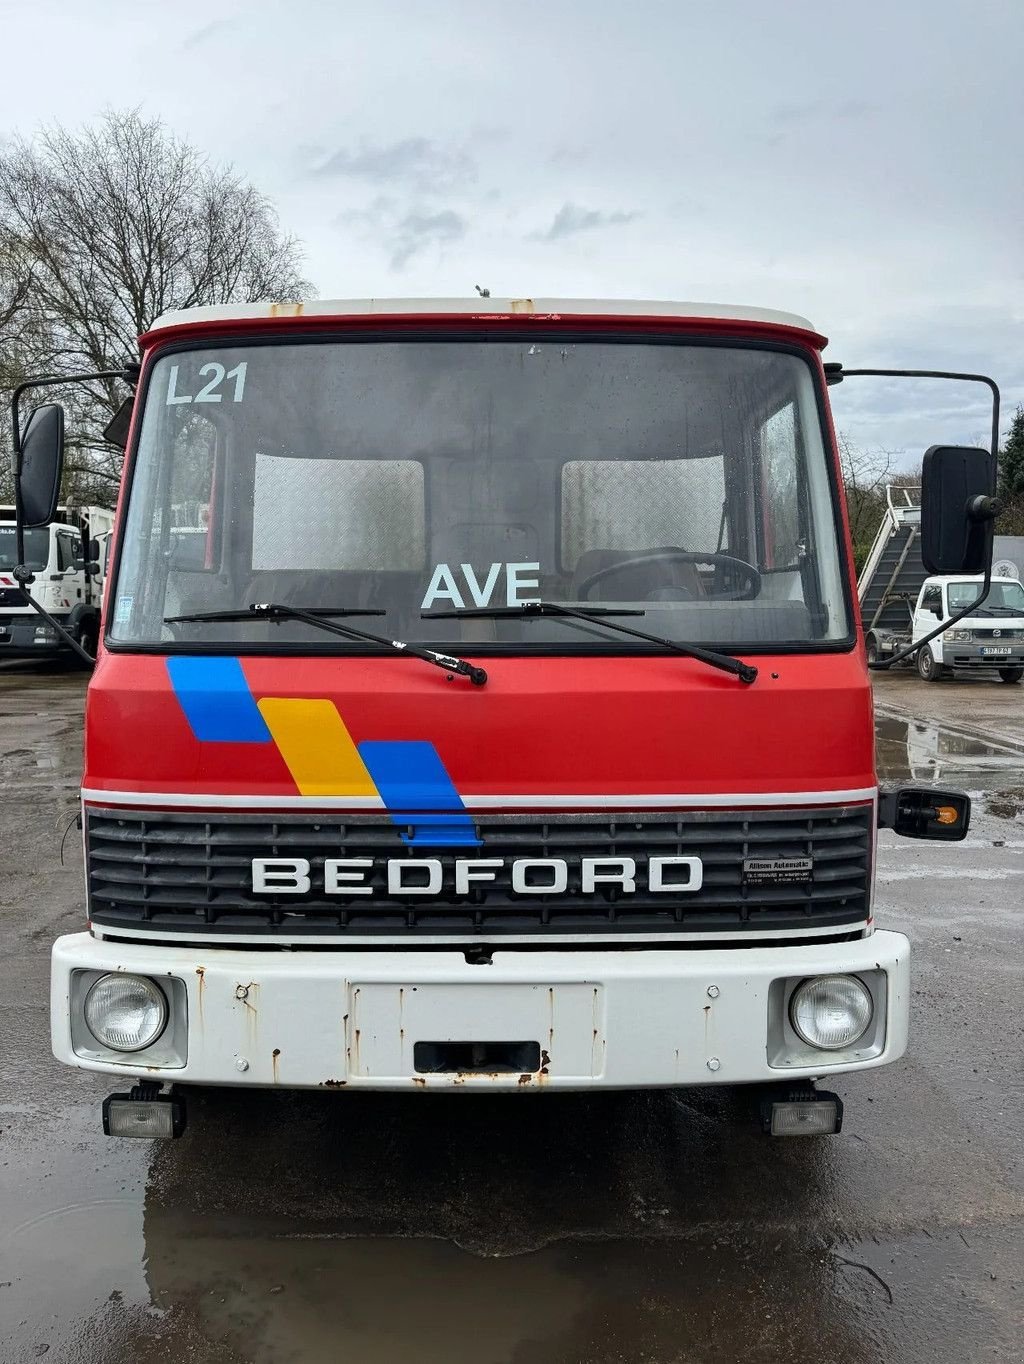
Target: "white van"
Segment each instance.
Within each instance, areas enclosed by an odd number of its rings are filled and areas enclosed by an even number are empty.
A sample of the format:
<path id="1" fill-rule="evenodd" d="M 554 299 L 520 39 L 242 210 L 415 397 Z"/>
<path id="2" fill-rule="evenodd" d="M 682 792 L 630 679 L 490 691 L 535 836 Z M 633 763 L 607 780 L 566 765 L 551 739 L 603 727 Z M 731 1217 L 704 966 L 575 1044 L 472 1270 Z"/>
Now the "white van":
<path id="1" fill-rule="evenodd" d="M 934 681 L 953 671 L 975 671 L 979 669 L 996 669 L 1003 683 L 1019 683 L 1024 675 L 1024 588 L 1016 578 L 993 577 L 988 595 L 975 610 L 919 650 L 916 656 L 918 672 L 925 681 Z M 981 596 L 983 578 L 979 575 L 968 577 L 929 577 L 922 586 L 913 615 L 912 641 L 916 642 L 935 629 L 938 622 L 955 615 Z"/>

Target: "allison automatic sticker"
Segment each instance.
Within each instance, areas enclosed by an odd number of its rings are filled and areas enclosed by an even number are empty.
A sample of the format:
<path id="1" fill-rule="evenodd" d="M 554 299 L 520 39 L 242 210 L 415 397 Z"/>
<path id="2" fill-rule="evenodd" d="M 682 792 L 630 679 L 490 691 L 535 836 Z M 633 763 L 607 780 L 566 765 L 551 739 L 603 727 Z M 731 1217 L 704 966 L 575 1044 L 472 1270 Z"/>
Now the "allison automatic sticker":
<path id="1" fill-rule="evenodd" d="M 743 880 L 748 884 L 791 882 L 807 882 L 811 880 L 813 869 L 813 859 L 809 857 L 797 858 L 746 858 L 743 863 Z"/>

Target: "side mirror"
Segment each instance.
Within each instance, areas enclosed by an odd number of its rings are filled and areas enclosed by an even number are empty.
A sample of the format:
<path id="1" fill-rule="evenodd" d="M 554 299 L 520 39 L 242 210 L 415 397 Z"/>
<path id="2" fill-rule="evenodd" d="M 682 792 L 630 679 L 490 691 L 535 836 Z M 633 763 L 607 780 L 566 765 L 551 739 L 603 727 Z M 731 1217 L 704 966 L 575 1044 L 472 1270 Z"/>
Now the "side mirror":
<path id="1" fill-rule="evenodd" d="M 98 574 L 100 569 L 99 561 L 100 557 L 100 548 L 98 540 L 94 539 L 87 540 L 83 539 L 80 551 L 75 555 L 74 564 L 76 569 L 91 575 Z"/>
<path id="2" fill-rule="evenodd" d="M 49 404 L 33 410 L 21 438 L 18 462 L 18 484 L 23 524 L 27 529 L 46 526 L 53 520 L 59 500 L 64 440 L 64 414 L 61 405 Z"/>
<path id="3" fill-rule="evenodd" d="M 105 440 L 121 448 L 126 449 L 134 403 L 134 397 L 130 396 L 124 400 L 114 415 L 103 430 L 102 434 Z"/>
<path id="4" fill-rule="evenodd" d="M 993 495 L 995 483 L 995 459 L 989 452 L 974 448 L 933 445 L 925 454 L 923 463 L 921 501 L 921 554 L 926 571 L 932 575 L 983 574 L 991 561 L 993 523 L 1002 506 Z"/>

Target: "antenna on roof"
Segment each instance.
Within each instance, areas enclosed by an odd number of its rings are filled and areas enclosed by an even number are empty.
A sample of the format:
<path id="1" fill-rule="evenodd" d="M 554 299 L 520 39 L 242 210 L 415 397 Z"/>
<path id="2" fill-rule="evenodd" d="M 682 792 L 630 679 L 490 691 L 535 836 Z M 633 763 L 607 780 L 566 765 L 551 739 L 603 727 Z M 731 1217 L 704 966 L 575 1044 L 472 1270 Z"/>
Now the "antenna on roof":
<path id="1" fill-rule="evenodd" d="M 489 298 L 491 295 L 490 289 L 483 287 L 476 283 L 475 288 L 480 297 L 485 298 Z"/>

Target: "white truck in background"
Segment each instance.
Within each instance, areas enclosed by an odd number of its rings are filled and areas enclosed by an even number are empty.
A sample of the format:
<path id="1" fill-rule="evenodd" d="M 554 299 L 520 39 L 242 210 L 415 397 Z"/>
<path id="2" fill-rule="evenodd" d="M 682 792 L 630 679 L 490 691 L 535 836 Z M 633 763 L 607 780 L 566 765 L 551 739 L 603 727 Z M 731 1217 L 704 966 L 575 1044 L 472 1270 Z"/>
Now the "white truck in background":
<path id="1" fill-rule="evenodd" d="M 883 660 L 922 638 L 981 595 L 983 576 L 927 577 L 920 553 L 920 488 L 889 485 L 886 490 L 887 510 L 858 581 L 858 594 L 869 663 Z M 1012 684 L 1024 679 L 1024 592 L 1014 564 L 1007 560 L 995 564 L 990 591 L 974 612 L 917 651 L 911 660 L 924 680 L 933 682 L 958 671 L 996 670 L 1001 681 Z"/>
<path id="2" fill-rule="evenodd" d="M 25 562 L 35 576 L 28 591 L 89 654 L 96 655 L 104 581 L 104 568 L 114 517 L 113 512 L 102 507 L 59 507 L 57 520 L 47 527 L 25 531 Z M 32 659 L 51 662 L 71 652 L 56 630 L 24 598 L 13 571 L 18 564 L 14 507 L 0 507 L 0 659 Z"/>

